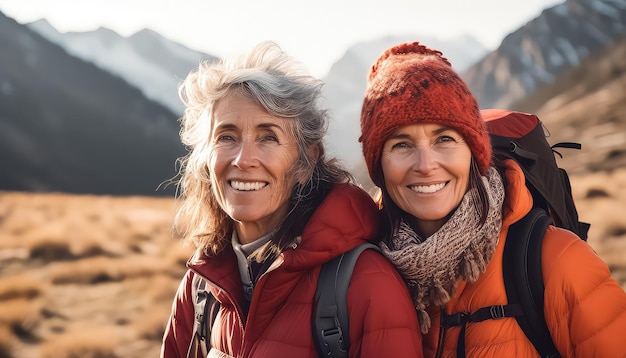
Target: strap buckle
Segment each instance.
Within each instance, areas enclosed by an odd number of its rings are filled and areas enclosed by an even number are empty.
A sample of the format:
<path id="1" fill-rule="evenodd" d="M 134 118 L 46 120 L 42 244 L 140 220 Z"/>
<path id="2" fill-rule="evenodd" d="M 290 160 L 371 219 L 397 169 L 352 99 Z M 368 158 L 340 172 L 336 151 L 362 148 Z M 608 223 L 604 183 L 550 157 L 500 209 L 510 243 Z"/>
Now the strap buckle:
<path id="1" fill-rule="evenodd" d="M 495 306 L 490 306 L 489 312 L 492 319 L 501 319 L 507 316 L 505 314 L 505 309 L 503 305 L 493 305 Z"/>
<path id="2" fill-rule="evenodd" d="M 452 327 L 465 325 L 468 321 L 470 317 L 469 313 L 463 312 L 457 312 L 459 313 L 451 314 L 446 314 L 443 318 L 443 322 L 445 327 Z"/>

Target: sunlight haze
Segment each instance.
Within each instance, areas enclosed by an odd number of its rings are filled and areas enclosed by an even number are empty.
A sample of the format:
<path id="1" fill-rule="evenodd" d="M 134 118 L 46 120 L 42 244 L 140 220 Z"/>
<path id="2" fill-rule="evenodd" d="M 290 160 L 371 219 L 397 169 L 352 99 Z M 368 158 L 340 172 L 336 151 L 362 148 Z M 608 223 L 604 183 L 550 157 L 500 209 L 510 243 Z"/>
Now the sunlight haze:
<path id="1" fill-rule="evenodd" d="M 388 0 L 384 1 L 362 0 L 320 0 L 307 2 L 279 0 L 232 0 L 224 1 L 200 0 L 158 1 L 150 0 L 0 0 L 0 11 L 23 24 L 44 18 L 60 32 L 77 31 L 91 31 L 104 26 L 126 37 L 145 28 L 159 32 L 163 36 L 193 49 L 220 57 L 234 55 L 247 50 L 261 40 L 273 40 L 308 67 L 314 75 L 324 77 L 331 66 L 351 46 L 359 42 L 372 40 L 391 35 L 414 35 L 418 42 L 421 36 L 438 38 L 443 40 L 466 35 L 471 35 L 489 49 L 496 49 L 505 36 L 540 14 L 545 9 L 565 1 L 549 0 L 486 0 L 482 1 L 452 0 Z"/>

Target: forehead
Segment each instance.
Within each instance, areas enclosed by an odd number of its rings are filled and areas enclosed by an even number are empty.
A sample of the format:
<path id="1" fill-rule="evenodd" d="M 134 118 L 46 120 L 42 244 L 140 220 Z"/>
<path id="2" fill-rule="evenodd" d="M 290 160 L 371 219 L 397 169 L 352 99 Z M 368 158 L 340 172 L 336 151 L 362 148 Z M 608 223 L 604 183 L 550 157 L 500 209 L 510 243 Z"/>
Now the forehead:
<path id="1" fill-rule="evenodd" d="M 401 126 L 395 129 L 390 133 L 390 137 L 392 137 L 404 134 L 417 132 L 422 133 L 429 135 L 434 135 L 439 134 L 443 132 L 449 131 L 458 132 L 454 129 L 446 125 L 440 123 L 434 122 L 420 122 L 416 123 L 412 123 Z"/>
<path id="2" fill-rule="evenodd" d="M 291 128 L 292 120 L 271 114 L 254 99 L 244 97 L 234 94 L 230 94 L 216 102 L 213 112 L 212 125 L 213 128 L 220 128 L 224 126 L 238 128 L 253 127 L 251 128 L 261 127 L 265 128 L 274 127 L 279 128 L 287 132 Z"/>

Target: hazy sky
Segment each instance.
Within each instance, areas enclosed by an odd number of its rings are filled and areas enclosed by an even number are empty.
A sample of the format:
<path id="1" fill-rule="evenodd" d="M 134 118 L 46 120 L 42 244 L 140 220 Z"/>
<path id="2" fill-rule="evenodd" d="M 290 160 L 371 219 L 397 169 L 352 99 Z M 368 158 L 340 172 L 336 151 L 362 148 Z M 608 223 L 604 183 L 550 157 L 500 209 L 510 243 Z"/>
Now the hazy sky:
<path id="1" fill-rule="evenodd" d="M 332 0 L 301 1 L 297 0 L 30 0 L 0 0 L 0 11 L 22 24 L 44 18 L 60 31 L 90 31 L 102 26 L 111 29 L 124 36 L 128 36 L 144 28 L 150 28 L 175 41 L 194 49 L 218 56 L 229 56 L 251 48 L 256 43 L 263 40 L 274 40 L 290 54 L 306 64 L 315 76 L 324 76 L 334 62 L 342 56 L 348 47 L 358 42 L 393 35 L 414 35 L 417 42 L 421 36 L 446 39 L 467 34 L 472 35 L 490 49 L 495 49 L 504 37 L 540 14 L 544 10 L 565 0 Z"/>

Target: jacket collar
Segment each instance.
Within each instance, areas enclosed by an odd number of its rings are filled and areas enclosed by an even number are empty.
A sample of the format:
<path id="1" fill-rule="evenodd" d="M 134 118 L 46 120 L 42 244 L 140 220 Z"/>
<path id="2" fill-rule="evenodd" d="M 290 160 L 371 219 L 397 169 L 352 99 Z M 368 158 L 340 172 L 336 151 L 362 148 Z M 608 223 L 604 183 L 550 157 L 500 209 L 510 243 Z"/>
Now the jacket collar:
<path id="1" fill-rule="evenodd" d="M 506 196 L 503 208 L 503 228 L 507 228 L 512 224 L 518 221 L 523 217 L 531 210 L 533 203 L 532 195 L 531 194 L 525 183 L 525 177 L 521 168 L 515 161 L 509 159 L 504 161 L 505 169 L 505 174 Z"/>
<path id="2" fill-rule="evenodd" d="M 362 189 L 352 184 L 337 184 L 314 213 L 304 229 L 302 236 L 296 239 L 293 246 L 283 252 L 276 262 L 272 264 L 270 271 L 278 266 L 290 271 L 298 271 L 310 269 L 320 265 L 362 243 L 375 238 L 378 228 L 378 211 L 371 197 Z M 222 288 L 231 292 L 239 292 L 242 284 L 238 272 L 236 256 L 231 245 L 227 245 L 219 254 L 208 259 L 205 255 L 196 253 L 187 263 L 187 267 L 215 283 Z"/>

